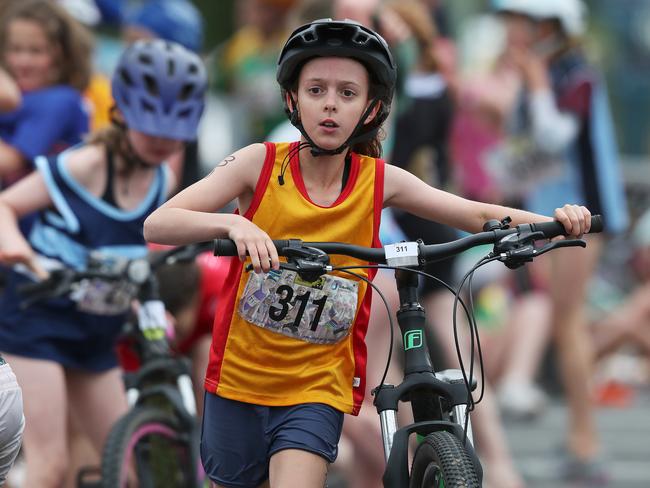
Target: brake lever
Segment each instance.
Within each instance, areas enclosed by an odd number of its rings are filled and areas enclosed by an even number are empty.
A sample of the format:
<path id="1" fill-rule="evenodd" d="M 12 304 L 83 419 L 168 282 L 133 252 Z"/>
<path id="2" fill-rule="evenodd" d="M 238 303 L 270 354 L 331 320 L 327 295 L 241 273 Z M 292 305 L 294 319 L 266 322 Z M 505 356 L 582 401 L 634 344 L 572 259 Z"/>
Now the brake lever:
<path id="1" fill-rule="evenodd" d="M 554 249 L 566 247 L 586 247 L 586 242 L 582 239 L 572 239 L 568 240 L 551 241 L 543 246 L 537 247 L 531 244 L 520 247 L 513 248 L 499 254 L 499 261 L 504 262 L 507 267 L 511 269 L 515 269 L 523 265 L 527 262 L 531 262 L 535 258 Z"/>

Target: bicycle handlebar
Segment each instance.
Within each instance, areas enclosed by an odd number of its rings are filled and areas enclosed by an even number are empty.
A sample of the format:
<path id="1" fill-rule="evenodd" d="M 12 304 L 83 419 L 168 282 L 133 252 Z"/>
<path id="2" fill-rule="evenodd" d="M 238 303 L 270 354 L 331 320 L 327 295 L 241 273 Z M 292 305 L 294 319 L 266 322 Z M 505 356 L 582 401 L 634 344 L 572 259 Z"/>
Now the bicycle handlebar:
<path id="1" fill-rule="evenodd" d="M 18 291 L 24 298 L 23 307 L 27 307 L 33 303 L 47 299 L 63 296 L 71 291 L 74 284 L 89 279 L 96 279 L 113 282 L 124 281 L 131 283 L 137 286 L 141 286 L 149 280 L 153 272 L 162 265 L 182 261 L 188 261 L 195 258 L 198 254 L 212 249 L 213 242 L 199 243 L 176 247 L 157 252 L 151 252 L 145 257 L 126 260 L 126 264 L 116 269 L 104 268 L 101 262 L 96 263 L 99 267 L 82 270 L 77 270 L 65 267 L 51 271 L 49 277 L 41 281 L 26 283 L 20 286 Z"/>
<path id="2" fill-rule="evenodd" d="M 550 239 L 562 235 L 567 235 L 562 224 L 557 221 L 528 224 L 522 224 L 512 228 L 503 228 L 476 233 L 450 242 L 438 244 L 419 244 L 419 258 L 425 261 L 431 261 L 446 258 L 482 244 L 494 244 L 508 235 L 517 234 L 529 236 L 539 233 L 538 239 Z M 305 242 L 295 239 L 287 240 L 272 240 L 280 256 L 291 256 L 291 249 L 310 247 L 318 249 L 328 254 L 340 254 L 380 264 L 386 264 L 386 254 L 384 248 L 371 248 L 343 243 L 331 242 Z M 214 239 L 214 255 L 227 256 L 237 256 L 238 252 L 234 241 L 227 239 Z M 601 215 L 594 215 L 591 219 L 590 233 L 597 233 L 603 231 L 603 223 Z"/>

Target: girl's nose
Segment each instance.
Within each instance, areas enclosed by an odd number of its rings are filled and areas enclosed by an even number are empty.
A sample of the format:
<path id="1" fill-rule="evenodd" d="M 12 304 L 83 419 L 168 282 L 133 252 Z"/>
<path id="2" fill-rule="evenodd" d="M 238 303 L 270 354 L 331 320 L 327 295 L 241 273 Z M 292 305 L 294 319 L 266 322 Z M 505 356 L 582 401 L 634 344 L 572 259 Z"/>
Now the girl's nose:
<path id="1" fill-rule="evenodd" d="M 325 111 L 330 112 L 336 112 L 336 94 L 331 91 L 329 91 L 325 100 L 325 105 L 324 107 Z"/>

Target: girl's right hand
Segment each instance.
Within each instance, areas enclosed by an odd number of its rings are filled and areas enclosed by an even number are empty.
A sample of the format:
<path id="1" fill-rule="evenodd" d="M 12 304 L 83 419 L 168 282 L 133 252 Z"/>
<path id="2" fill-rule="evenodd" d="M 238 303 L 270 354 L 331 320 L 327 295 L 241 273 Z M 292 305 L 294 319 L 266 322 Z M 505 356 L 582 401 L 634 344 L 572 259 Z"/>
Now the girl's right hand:
<path id="1" fill-rule="evenodd" d="M 227 236 L 234 241 L 237 247 L 239 257 L 241 261 L 245 261 L 247 254 L 250 256 L 253 268 L 256 273 L 267 272 L 271 269 L 279 270 L 279 260 L 276 248 L 268 234 L 244 217 L 240 217 L 232 226 Z"/>
<path id="2" fill-rule="evenodd" d="M 47 279 L 49 274 L 40 264 L 37 260 L 34 252 L 32 248 L 22 236 L 12 238 L 6 235 L 4 239 L 0 241 L 0 263 L 7 265 L 11 265 L 20 263 L 25 265 L 38 279 Z"/>

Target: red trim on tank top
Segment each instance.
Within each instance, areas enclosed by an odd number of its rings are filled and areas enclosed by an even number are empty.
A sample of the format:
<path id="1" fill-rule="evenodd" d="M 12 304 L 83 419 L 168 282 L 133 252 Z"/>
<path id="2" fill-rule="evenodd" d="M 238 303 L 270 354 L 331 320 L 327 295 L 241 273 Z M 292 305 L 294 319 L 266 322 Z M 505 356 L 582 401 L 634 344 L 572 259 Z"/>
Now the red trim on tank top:
<path id="1" fill-rule="evenodd" d="M 357 321 L 358 326 L 355 328 L 353 342 L 353 350 L 355 365 L 355 376 L 361 380 L 359 387 L 353 388 L 353 415 L 358 415 L 365 396 L 366 388 L 367 370 L 367 348 L 365 340 L 369 324 L 371 304 L 372 304 L 372 288 L 368 286 L 364 300 L 359 311 Z M 383 205 L 384 175 L 385 162 L 380 159 L 375 159 L 375 174 L 373 204 L 373 234 L 372 247 L 381 247 L 381 242 L 379 238 L 379 230 Z M 372 281 L 376 274 L 377 269 L 368 269 L 368 279 Z"/>
<path id="2" fill-rule="evenodd" d="M 215 315 L 213 328 L 212 341 L 209 357 L 209 361 L 204 384 L 204 388 L 212 393 L 216 393 L 218 386 L 224 358 L 225 350 L 234 313 L 239 282 L 241 275 L 243 264 L 238 258 L 234 257 L 231 261 L 229 269 L 223 284 L 223 289 L 229 292 L 222 294 L 219 298 Z"/>
<path id="3" fill-rule="evenodd" d="M 275 162 L 276 154 L 276 144 L 269 142 L 264 142 L 266 149 L 266 157 L 255 188 L 253 198 L 249 207 L 245 212 L 244 217 L 251 220 L 259 206 L 266 191 Z"/>
<path id="4" fill-rule="evenodd" d="M 375 159 L 375 175 L 374 198 L 374 214 L 373 237 L 373 247 L 381 247 L 382 245 L 379 237 L 380 235 L 380 230 L 381 216 L 383 208 L 384 192 L 384 180 L 385 162 L 381 159 Z"/>
<path id="5" fill-rule="evenodd" d="M 343 202 L 350 194 L 354 188 L 359 174 L 360 168 L 359 156 L 355 153 L 351 153 L 351 165 L 349 177 L 343 190 L 334 202 L 329 206 L 324 206 L 317 204 L 311 200 L 304 183 L 300 169 L 299 159 L 299 155 L 293 146 L 298 144 L 297 142 L 292 144 L 291 151 L 295 151 L 290 160 L 290 168 L 293 180 L 296 187 L 302 196 L 310 203 L 320 208 L 334 208 Z"/>

